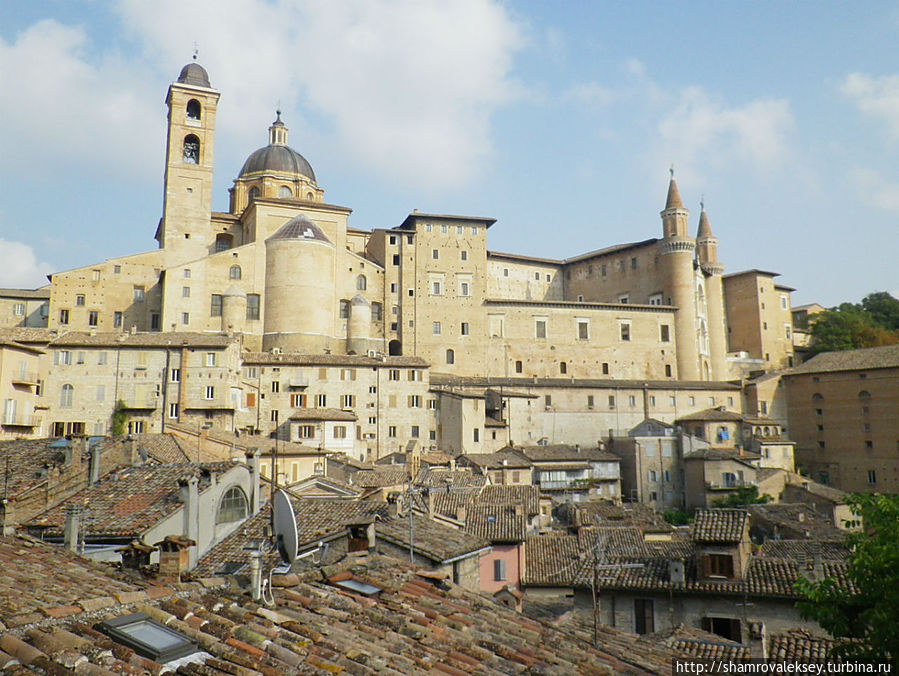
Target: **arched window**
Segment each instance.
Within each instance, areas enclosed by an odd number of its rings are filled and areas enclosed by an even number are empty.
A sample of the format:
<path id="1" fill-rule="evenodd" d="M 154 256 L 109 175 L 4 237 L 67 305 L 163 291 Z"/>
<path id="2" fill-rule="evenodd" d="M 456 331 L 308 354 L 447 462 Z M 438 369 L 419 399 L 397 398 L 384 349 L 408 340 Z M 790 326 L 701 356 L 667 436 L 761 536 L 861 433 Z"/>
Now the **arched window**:
<path id="1" fill-rule="evenodd" d="M 251 202 L 260 196 L 260 191 L 258 187 L 252 187 L 249 192 L 249 199 Z"/>
<path id="2" fill-rule="evenodd" d="M 858 395 L 859 399 L 868 399 L 872 398 L 870 392 L 863 390 L 864 391 L 860 391 Z"/>
<path id="3" fill-rule="evenodd" d="M 215 252 L 217 253 L 228 250 L 232 247 L 232 236 L 228 234 L 219 234 L 216 236 L 215 247 Z"/>
<path id="4" fill-rule="evenodd" d="M 313 193 L 309 192 L 308 194 L 307 192 L 306 199 L 310 201 L 311 201 L 315 198 L 314 197 Z"/>
<path id="5" fill-rule="evenodd" d="M 200 144 L 199 138 L 192 134 L 185 137 L 183 145 L 183 154 L 182 158 L 184 163 L 195 164 L 199 164 Z"/>
<path id="6" fill-rule="evenodd" d="M 365 275 L 358 275 L 356 282 L 356 286 L 357 290 L 363 291 L 367 289 L 367 281 Z"/>
<path id="7" fill-rule="evenodd" d="M 289 198 L 293 196 L 291 188 L 287 186 L 282 185 L 278 191 L 278 198 Z"/>
<path id="8" fill-rule="evenodd" d="M 341 300 L 339 303 L 339 318 L 344 319 L 348 319 L 350 312 L 350 301 L 346 300 Z"/>
<path id="9" fill-rule="evenodd" d="M 817 393 L 813 394 L 812 399 L 814 401 L 823 401 L 823 397 L 820 393 Z"/>
<path id="10" fill-rule="evenodd" d="M 233 486 L 226 491 L 220 503 L 216 517 L 216 524 L 238 521 L 246 517 L 248 513 L 248 501 L 242 489 L 237 486 Z"/>
<path id="11" fill-rule="evenodd" d="M 192 99 L 188 101 L 186 108 L 186 115 L 187 119 L 195 120 L 199 120 L 201 117 L 201 104 L 196 99 Z"/>
<path id="12" fill-rule="evenodd" d="M 447 349 L 446 352 L 446 364 L 450 365 L 454 364 L 454 350 L 452 349 Z"/>
<path id="13" fill-rule="evenodd" d="M 231 267 L 229 273 L 230 279 L 236 280 L 240 280 L 242 276 L 241 267 L 236 265 Z"/>
<path id="14" fill-rule="evenodd" d="M 560 374 L 567 374 L 567 363 L 563 361 L 559 363 L 560 370 Z"/>
<path id="15" fill-rule="evenodd" d="M 402 355 L 401 341 L 397 340 L 391 340 L 388 344 L 388 354 L 391 356 L 398 356 Z"/>
<path id="16" fill-rule="evenodd" d="M 63 384 L 60 395 L 60 408 L 71 408 L 73 404 L 74 387 L 70 384 Z"/>

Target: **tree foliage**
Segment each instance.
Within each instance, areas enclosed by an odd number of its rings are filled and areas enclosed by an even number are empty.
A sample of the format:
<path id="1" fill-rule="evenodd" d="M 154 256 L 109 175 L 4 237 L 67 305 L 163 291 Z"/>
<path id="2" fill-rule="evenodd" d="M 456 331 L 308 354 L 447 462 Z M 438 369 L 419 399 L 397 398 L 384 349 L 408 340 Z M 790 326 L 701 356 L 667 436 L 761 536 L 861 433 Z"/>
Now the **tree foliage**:
<path id="1" fill-rule="evenodd" d="M 849 543 L 851 550 L 843 584 L 832 578 L 816 581 L 801 579 L 794 586 L 807 599 L 797 604 L 801 617 L 815 621 L 836 638 L 851 639 L 840 644 L 836 650 L 838 656 L 848 659 L 870 659 L 891 662 L 894 668 L 899 667 L 899 496 L 873 495 L 856 495 L 851 498 L 850 504 L 863 521 L 864 531 L 850 534 Z"/>
<path id="2" fill-rule="evenodd" d="M 899 301 L 886 292 L 876 292 L 868 295 L 859 304 L 845 303 L 815 316 L 811 332 L 810 356 L 827 351 L 836 351 L 895 344 L 899 343 Z"/>
<path id="3" fill-rule="evenodd" d="M 666 509 L 663 514 L 663 519 L 668 523 L 677 526 L 690 524 L 693 520 L 690 514 L 682 510 L 676 509 Z"/>
<path id="4" fill-rule="evenodd" d="M 769 495 L 759 494 L 758 486 L 753 485 L 738 487 L 725 498 L 722 498 L 712 501 L 712 507 L 718 507 L 733 508 L 747 506 L 745 505 L 767 503 L 772 499 Z"/>
<path id="5" fill-rule="evenodd" d="M 123 400 L 119 400 L 117 403 L 112 415 L 112 436 L 123 436 L 128 419 L 128 416 L 126 404 Z"/>

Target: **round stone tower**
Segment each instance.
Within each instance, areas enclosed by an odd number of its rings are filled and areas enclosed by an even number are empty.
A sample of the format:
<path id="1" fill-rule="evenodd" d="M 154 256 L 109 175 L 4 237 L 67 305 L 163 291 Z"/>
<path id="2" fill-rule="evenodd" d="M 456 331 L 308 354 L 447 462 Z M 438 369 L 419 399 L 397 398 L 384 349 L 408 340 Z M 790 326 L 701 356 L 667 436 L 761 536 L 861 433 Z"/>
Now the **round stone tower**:
<path id="1" fill-rule="evenodd" d="M 663 239 L 659 241 L 660 264 L 663 276 L 665 302 L 677 307 L 675 322 L 678 378 L 684 380 L 700 380 L 698 319 L 696 310 L 694 261 L 695 241 L 688 233 L 689 211 L 684 208 L 672 171 L 665 208 L 661 213 L 663 228 Z"/>
<path id="2" fill-rule="evenodd" d="M 247 309 L 247 294 L 241 289 L 235 285 L 231 285 L 222 295 L 222 331 L 227 332 L 243 332 Z"/>
<path id="3" fill-rule="evenodd" d="M 722 277 L 724 270 L 717 257 L 717 240 L 713 235 L 705 209 L 702 203 L 697 238 L 697 259 L 705 278 L 709 348 L 709 378 L 715 380 L 723 380 L 727 378 L 726 356 L 727 348 L 727 332 L 726 328 Z"/>
<path id="4" fill-rule="evenodd" d="M 304 215 L 299 215 L 287 222 L 273 235 L 265 241 L 266 251 L 263 350 L 280 348 L 286 351 L 309 351 L 322 352 L 333 348 L 336 300 L 335 293 L 336 259 L 334 246 L 319 228 Z"/>
<path id="5" fill-rule="evenodd" d="M 366 355 L 370 345 L 371 323 L 371 306 L 361 295 L 357 295 L 350 301 L 349 318 L 347 326 L 347 353 Z"/>

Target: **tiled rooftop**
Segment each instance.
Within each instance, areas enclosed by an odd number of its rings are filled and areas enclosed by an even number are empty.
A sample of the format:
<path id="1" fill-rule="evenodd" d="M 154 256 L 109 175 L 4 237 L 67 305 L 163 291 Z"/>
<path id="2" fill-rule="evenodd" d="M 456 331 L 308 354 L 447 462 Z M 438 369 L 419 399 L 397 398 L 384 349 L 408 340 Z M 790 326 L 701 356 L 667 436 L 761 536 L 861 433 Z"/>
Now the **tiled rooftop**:
<path id="1" fill-rule="evenodd" d="M 539 502 L 541 493 L 538 486 L 507 485 L 489 485 L 484 487 L 475 500 L 477 505 L 505 505 L 510 506 L 519 505 L 523 506 L 526 516 L 531 517 L 540 514 Z"/>
<path id="2" fill-rule="evenodd" d="M 133 435 L 133 439 L 140 455 L 159 463 L 171 464 L 191 462 L 192 458 L 188 454 L 189 448 L 185 442 L 169 434 L 152 433 Z M 101 452 L 105 453 L 114 450 L 116 446 L 131 443 L 125 438 L 111 438 L 101 442 Z M 195 460 L 196 451 L 194 450 L 193 455 Z"/>
<path id="3" fill-rule="evenodd" d="M 61 334 L 52 341 L 50 347 L 122 347 L 126 348 L 149 347 L 177 347 L 184 346 L 197 347 L 224 348 L 233 343 L 235 339 L 224 334 L 219 334 L 195 332 L 135 333 L 100 332 L 93 334 L 85 332 L 70 331 Z"/>
<path id="4" fill-rule="evenodd" d="M 143 532 L 180 507 L 178 479 L 191 474 L 199 478 L 198 491 L 204 491 L 210 484 L 210 473 L 223 473 L 234 465 L 230 463 L 152 465 L 133 466 L 107 474 L 95 485 L 82 489 L 64 502 L 81 504 L 83 508 L 83 525 L 85 536 L 141 536 Z M 38 529 L 50 536 L 61 536 L 65 520 L 65 504 L 59 504 L 34 517 L 23 525 L 30 529 Z"/>
<path id="5" fill-rule="evenodd" d="M 615 526 L 628 527 L 637 525 L 643 533 L 674 533 L 674 527 L 663 519 L 661 514 L 647 505 L 639 503 L 615 504 L 610 502 L 597 500 L 579 503 L 573 503 L 564 506 L 563 513 L 571 525 L 578 527 L 593 525 L 610 527 Z"/>
<path id="6" fill-rule="evenodd" d="M 354 501 L 315 498 L 299 499 L 292 497 L 291 501 L 296 517 L 298 546 L 302 552 L 302 547 L 317 543 L 320 539 L 343 532 L 349 524 L 359 524 L 373 521 L 376 517 L 387 518 L 388 506 L 384 502 Z M 203 556 L 191 574 L 195 577 L 215 575 L 225 564 L 242 565 L 250 561 L 250 553 L 244 546 L 263 539 L 271 521 L 271 504 L 267 503 L 260 509 L 259 513 L 248 519 L 235 531 Z M 278 558 L 277 553 L 272 553 L 265 562 L 272 566 Z"/>
<path id="7" fill-rule="evenodd" d="M 732 543 L 739 542 L 743 538 L 749 518 L 748 511 L 741 509 L 732 509 L 717 508 L 698 510 L 695 515 L 692 532 L 693 539 L 699 542 Z"/>
<path id="8" fill-rule="evenodd" d="M 811 538 L 815 540 L 842 540 L 847 533 L 833 525 L 832 521 L 817 513 L 811 505 L 805 504 L 783 503 L 767 503 L 748 506 L 752 524 L 763 526 L 767 531 L 776 530 L 780 538 Z"/>
<path id="9" fill-rule="evenodd" d="M 0 538 L 0 634 L 5 628 L 12 629 L 28 625 L 39 625 L 60 617 L 71 616 L 75 617 L 102 608 L 118 606 L 137 591 L 142 599 L 148 596 L 142 592 L 148 585 L 140 579 L 130 580 L 119 576 L 107 566 L 90 561 L 61 547 L 44 544 L 24 536 Z"/>
<path id="10" fill-rule="evenodd" d="M 563 444 L 541 445 L 515 447 L 533 462 L 547 462 L 600 461 L 619 462 L 618 456 L 606 451 L 596 448 L 579 447 Z"/>
<path id="11" fill-rule="evenodd" d="M 836 641 L 813 635 L 806 631 L 799 629 L 794 629 L 788 632 L 769 637 L 769 643 L 768 654 L 770 659 L 786 661 L 800 660 L 805 661 L 822 661 L 828 659 L 830 653 L 837 645 Z"/>
<path id="12" fill-rule="evenodd" d="M 783 373 L 787 377 L 800 374 L 836 372 L 847 370 L 858 370 L 899 367 L 899 345 L 889 345 L 885 346 L 823 353 Z"/>
<path id="13" fill-rule="evenodd" d="M 0 468 L 3 472 L 7 495 L 13 497 L 46 481 L 45 465 L 62 465 L 65 457 L 63 448 L 51 448 L 51 439 L 0 441 Z M 81 453 L 80 448 L 74 452 Z"/>
<path id="14" fill-rule="evenodd" d="M 351 481 L 353 485 L 365 488 L 377 488 L 398 486 L 408 482 L 408 475 L 404 466 L 394 467 L 387 466 L 374 469 L 360 470 L 351 475 Z"/>
<path id="15" fill-rule="evenodd" d="M 474 552 L 490 546 L 487 540 L 473 536 L 463 531 L 442 524 L 419 515 L 413 514 L 413 540 L 415 551 L 424 555 L 438 563 Z M 409 549 L 409 525 L 407 516 L 395 519 L 376 522 L 376 537 L 390 543 Z"/>
<path id="16" fill-rule="evenodd" d="M 731 661 L 746 660 L 750 658 L 750 651 L 748 647 L 736 642 L 725 639 L 723 637 L 681 624 L 667 630 L 653 634 L 678 653 L 681 657 L 693 659 L 710 659 Z"/>
<path id="17" fill-rule="evenodd" d="M 545 534 L 526 538 L 525 551 L 525 564 L 522 583 L 526 585 L 541 586 L 569 586 L 576 571 L 580 568 L 583 559 L 577 536 L 558 533 Z"/>
<path id="18" fill-rule="evenodd" d="M 503 450 L 492 453 L 469 453 L 461 456 L 465 461 L 482 468 L 490 470 L 505 469 L 521 469 L 530 468 L 532 465 L 531 461 L 516 451 Z"/>
<path id="19" fill-rule="evenodd" d="M 428 366 L 428 362 L 419 357 L 405 356 L 386 356 L 382 359 L 364 356 L 348 355 L 332 355 L 283 352 L 279 354 L 273 354 L 269 352 L 244 352 L 242 358 L 244 365 L 286 365 L 309 366 L 355 366 L 378 367 L 415 367 L 424 368 Z"/>
<path id="20" fill-rule="evenodd" d="M 518 514 L 513 506 L 471 505 L 468 509 L 465 530 L 474 535 L 495 544 L 521 542 L 525 540 L 527 532 L 527 520 L 521 509 Z"/>

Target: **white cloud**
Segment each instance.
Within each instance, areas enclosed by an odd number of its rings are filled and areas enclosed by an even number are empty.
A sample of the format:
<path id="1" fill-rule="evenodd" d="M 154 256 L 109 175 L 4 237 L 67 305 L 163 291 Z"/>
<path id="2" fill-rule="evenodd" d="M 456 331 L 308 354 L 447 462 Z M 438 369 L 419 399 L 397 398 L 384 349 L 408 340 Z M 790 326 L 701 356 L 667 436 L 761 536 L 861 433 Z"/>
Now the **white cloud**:
<path id="1" fill-rule="evenodd" d="M 46 172 L 66 165 L 101 169 L 115 175 L 142 173 L 156 157 L 161 155 L 154 134 L 145 133 L 160 117 L 153 108 L 159 94 L 144 90 L 140 79 L 130 77 L 128 64 L 115 54 L 101 55 L 101 61 L 90 61 L 87 55 L 93 50 L 83 29 L 62 25 L 50 19 L 33 24 L 8 44 L 0 38 L 0 90 L 7 93 L 0 98 L 0 145 L 4 150 L 4 171 Z"/>
<path id="2" fill-rule="evenodd" d="M 879 119 L 886 124 L 888 130 L 893 140 L 899 140 L 899 76 L 886 76 L 876 77 L 858 73 L 852 73 L 846 77 L 839 90 L 863 112 Z"/>
<path id="3" fill-rule="evenodd" d="M 510 77 L 513 55 L 523 44 L 520 30 L 502 4 L 489 0 L 461 0 L 457 2 L 421 2 L 411 0 L 323 3 L 310 0 L 226 0 L 203 2 L 121 0 L 118 10 L 126 27 L 143 46 L 145 53 L 168 61 L 168 69 L 184 62 L 185 48 L 197 41 L 214 86 L 224 92 L 219 112 L 220 127 L 238 136 L 253 136 L 249 148 L 261 144 L 276 101 L 281 99 L 293 142 L 307 132 L 293 105 L 323 116 L 332 126 L 342 153 L 386 181 L 401 180 L 419 187 L 453 187 L 475 178 L 491 155 L 490 119 L 493 112 L 516 97 L 518 88 Z"/>
<path id="4" fill-rule="evenodd" d="M 32 247 L 20 242 L 0 239 L 0 260 L 4 261 L 0 269 L 0 286 L 14 288 L 36 288 L 49 283 L 45 276 L 53 271 L 52 265 L 44 262 L 39 262 Z"/>
<path id="5" fill-rule="evenodd" d="M 852 171 L 850 175 L 856 194 L 861 202 L 868 204 L 882 210 L 899 213 L 899 184 L 889 182 L 874 170 L 858 168 Z"/>
<path id="6" fill-rule="evenodd" d="M 677 166 L 678 176 L 687 176 L 694 179 L 716 169 L 746 163 L 758 171 L 770 170 L 783 163 L 789 156 L 789 134 L 794 124 L 788 101 L 776 99 L 760 99 L 735 107 L 728 107 L 700 87 L 691 87 L 678 92 L 672 99 L 672 108 L 658 124 L 653 163 L 658 164 L 673 160 Z"/>
<path id="7" fill-rule="evenodd" d="M 568 88 L 562 95 L 563 100 L 569 101 L 596 108 L 603 108 L 613 103 L 620 97 L 620 93 L 611 88 L 592 81 L 590 82 L 576 84 Z"/>

